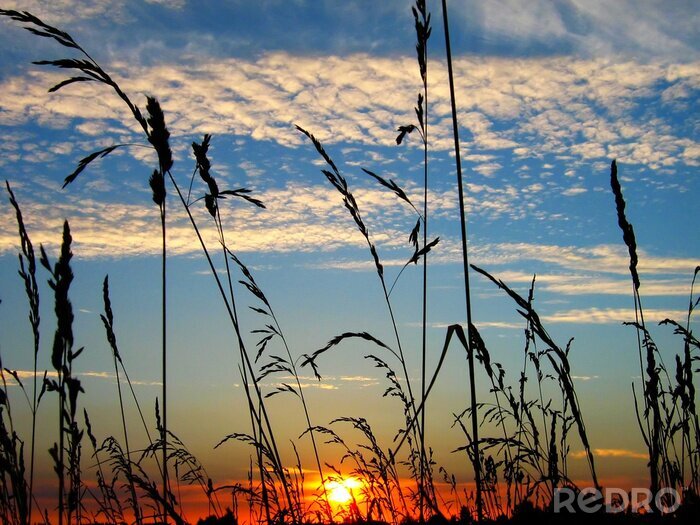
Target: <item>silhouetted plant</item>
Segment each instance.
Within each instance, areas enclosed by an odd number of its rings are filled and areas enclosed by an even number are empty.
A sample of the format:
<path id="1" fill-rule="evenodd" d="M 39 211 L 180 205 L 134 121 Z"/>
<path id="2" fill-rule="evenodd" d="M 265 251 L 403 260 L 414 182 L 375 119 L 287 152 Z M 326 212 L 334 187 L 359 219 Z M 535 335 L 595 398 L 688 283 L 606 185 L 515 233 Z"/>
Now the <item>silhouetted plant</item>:
<path id="1" fill-rule="evenodd" d="M 50 451 L 58 478 L 58 511 L 59 525 L 64 524 L 64 519 L 70 524 L 74 514 L 80 519 L 81 506 L 80 502 L 81 480 L 80 460 L 83 431 L 79 429 L 76 418 L 79 392 L 84 392 L 80 380 L 73 374 L 73 362 L 82 352 L 84 348 L 74 349 L 74 341 L 73 326 L 74 316 L 71 302 L 68 294 L 74 276 L 70 264 L 72 257 L 71 247 L 72 239 L 69 225 L 66 220 L 63 229 L 63 238 L 59 258 L 56 263 L 52 266 L 44 249 L 41 247 L 41 263 L 51 274 L 50 286 L 54 292 L 55 304 L 54 309 L 57 321 L 57 327 L 54 338 L 51 360 L 58 379 L 45 379 L 46 391 L 57 392 L 59 399 L 59 441 L 53 445 Z M 69 482 L 66 490 L 66 477 Z"/>
<path id="2" fill-rule="evenodd" d="M 467 220 L 464 199 L 464 194 L 456 100 L 455 99 L 454 76 L 453 72 L 448 10 L 446 0 L 442 0 L 443 23 L 444 29 L 446 57 L 449 84 L 456 170 L 462 255 L 462 268 L 463 272 L 467 327 L 472 327 L 471 291 L 470 284 L 467 233 Z M 476 486 L 475 503 L 477 520 L 483 519 L 482 499 L 481 494 L 482 490 L 479 445 L 479 438 L 474 359 L 474 349 L 468 345 L 467 352 L 468 369 L 470 386 L 470 404 L 472 424 L 471 429 L 473 437 L 473 450 L 471 456 L 474 460 L 473 464 Z"/>
<path id="3" fill-rule="evenodd" d="M 29 321 L 31 326 L 33 339 L 33 359 L 32 396 L 31 404 L 32 422 L 28 495 L 27 523 L 32 523 L 32 516 L 33 504 L 31 500 L 34 484 L 36 429 L 37 414 L 41 392 L 38 392 L 38 375 L 37 365 L 40 341 L 40 313 L 39 309 L 40 301 L 39 291 L 36 276 L 36 260 L 33 245 L 26 229 L 21 211 L 8 181 L 5 182 L 11 204 L 15 212 L 20 237 L 21 251 L 18 257 L 19 263 L 19 274 L 23 281 L 25 290 L 29 305 Z"/>
<path id="4" fill-rule="evenodd" d="M 637 266 L 639 262 L 636 240 L 633 227 L 626 217 L 626 204 L 617 173 L 617 163 L 613 159 L 610 173 L 611 187 L 615 200 L 618 222 L 623 234 L 623 240 L 629 252 L 629 268 L 631 277 L 636 321 L 625 323 L 636 328 L 640 368 L 643 385 L 642 392 L 644 407 L 641 415 L 633 383 L 633 391 L 638 424 L 649 453 L 650 490 L 656 494 L 663 486 L 681 490 L 688 488 L 697 494 L 699 481 L 698 470 L 698 458 L 700 454 L 700 443 L 698 418 L 695 407 L 694 373 L 691 362 L 700 358 L 692 355 L 692 348 L 699 348 L 690 328 L 691 317 L 698 300 L 694 300 L 694 283 L 700 268 L 696 267 L 691 284 L 689 304 L 685 327 L 673 320 L 665 319 L 660 324 L 675 326 L 675 333 L 684 336 L 683 353 L 675 355 L 676 369 L 672 380 L 661 353 L 645 322 L 640 291 L 641 283 Z M 681 432 L 680 447 L 676 444 L 678 432 Z M 686 462 L 689 467 L 690 475 L 686 478 Z"/>
<path id="5" fill-rule="evenodd" d="M 423 144 L 423 206 L 420 212 L 397 182 L 366 169 L 362 170 L 414 210 L 418 218 L 408 237 L 413 251 L 392 282 L 388 280 L 379 253 L 348 182 L 316 136 L 298 126 L 328 166 L 321 171 L 340 196 L 369 249 L 383 294 L 395 340 L 390 345 L 362 330 L 339 333 L 318 350 L 295 359 L 271 303 L 247 267 L 229 245 L 222 217 L 222 201 L 240 199 L 261 209 L 266 206 L 246 188 L 220 190 L 208 156 L 211 135 L 191 144 L 196 164 L 185 196 L 172 173 L 173 161 L 165 115 L 156 98 L 147 96 L 145 116 L 97 62 L 68 34 L 23 11 L 0 10 L 0 14 L 22 23 L 29 31 L 79 53 L 80 57 L 36 62 L 76 73 L 48 90 L 57 91 L 73 83 L 94 82 L 108 87 L 126 104 L 159 159 L 148 182 L 161 220 L 163 398 L 155 401 L 158 439 L 153 440 L 118 349 L 107 277 L 103 284 L 104 312 L 101 316 L 113 358 L 124 444 L 111 435 L 98 445 L 87 411 L 83 411 L 85 430 L 92 446 L 96 487 L 84 482 L 81 461 L 83 431 L 76 417 L 82 385 L 72 366 L 82 349 L 74 350 L 73 312 L 68 293 L 73 280 L 70 227 L 65 222 L 59 258 L 53 266 L 42 247 L 40 262 L 51 274 L 57 324 L 51 357 L 56 379 L 46 377 L 38 392 L 39 300 L 34 252 L 10 184 L 6 184 L 17 218 L 21 244 L 20 273 L 29 303 L 29 317 L 34 343 L 33 387 L 31 400 L 17 372 L 0 367 L 0 519 L 3 523 L 25 525 L 32 521 L 35 435 L 37 412 L 44 391 L 56 392 L 59 399 L 58 440 L 50 450 L 58 480 L 58 525 L 87 522 L 85 498 L 93 498 L 97 507 L 91 519 L 122 524 L 130 511 L 137 525 L 159 521 L 186 525 L 180 496 L 181 482 L 198 486 L 207 499 L 211 523 L 238 522 L 237 495 L 248 499 L 252 520 L 295 525 L 317 519 L 319 523 L 342 519 L 356 522 L 380 520 L 395 524 L 426 519 L 426 511 L 437 521 L 452 507 L 434 488 L 432 451 L 426 440 L 426 405 L 455 336 L 468 357 L 471 406 L 453 418 L 466 440 L 455 452 L 465 452 L 476 471 L 476 496 L 459 497 L 455 477 L 440 467 L 464 522 L 508 515 L 526 516 L 549 505 L 557 487 L 576 487 L 567 472 L 571 430 L 576 429 L 587 459 L 593 484 L 599 487 L 593 454 L 573 380 L 569 358 L 571 341 L 561 347 L 550 336 L 533 306 L 534 278 L 526 299 L 482 269 L 471 266 L 511 296 L 526 323 L 523 362 L 514 391 L 503 365 L 493 360 L 481 335 L 472 322 L 465 212 L 446 1 L 442 0 L 453 120 L 467 314 L 466 327 L 449 325 L 439 361 L 429 381 L 427 370 L 427 256 L 440 240 L 428 241 L 428 40 L 432 30 L 425 0 L 417 0 L 412 10 L 417 38 L 416 49 L 422 84 L 415 109 L 417 123 L 398 127 L 398 145 L 416 130 Z M 170 182 L 197 236 L 234 330 L 251 431 L 228 434 L 217 446 L 234 439 L 253 447 L 261 482 L 254 481 L 252 458 L 246 488 L 243 483 L 216 487 L 202 465 L 167 426 L 167 308 L 166 177 Z M 643 381 L 644 411 L 636 407 L 640 428 L 649 452 L 652 491 L 664 485 L 699 492 L 700 430 L 695 402 L 694 365 L 700 345 L 691 330 L 691 316 L 700 299 L 694 298 L 695 270 L 685 324 L 667 319 L 662 322 L 683 338 L 683 352 L 675 356 L 675 371 L 669 371 L 644 321 L 640 295 L 637 247 L 613 161 L 610 177 L 620 226 L 629 252 L 635 307 L 640 365 Z M 361 417 L 337 417 L 326 427 L 314 425 L 296 364 L 310 367 L 320 381 L 319 357 L 351 340 L 360 340 L 375 349 L 365 356 L 384 376 L 388 385 L 383 395 L 399 399 L 405 420 L 390 448 L 383 448 L 368 421 Z M 299 397 L 313 451 L 322 489 L 311 506 L 306 504 L 305 473 L 294 441 L 295 466 L 285 466 L 265 400 L 282 393 Z M 416 398 L 391 300 L 391 292 L 405 268 L 423 258 L 422 303 L 421 394 Z M 16 382 L 27 399 L 32 415 L 31 459 L 27 483 L 23 442 L 14 427 L 7 380 Z M 121 379 L 124 374 L 150 443 L 140 453 L 130 444 Z M 340 480 L 347 469 L 362 485 L 347 507 L 334 514 L 327 500 L 326 481 Z M 226 271 L 219 273 L 191 210 L 201 200 L 214 223 Z M 264 326 L 251 330 L 256 340 L 254 348 L 246 344 L 238 312 L 236 290 L 239 284 L 255 298 L 251 309 L 264 319 Z M 85 156 L 63 183 L 68 186 L 93 162 L 131 144 L 114 144 Z M 325 474 L 316 436 L 343 449 L 340 465 L 328 465 Z M 479 362 L 490 384 L 491 398 L 476 403 L 474 358 Z M 261 381 L 279 373 L 294 377 L 264 393 Z M 335 426 L 348 426 L 360 436 L 357 445 L 340 436 Z M 217 493 L 231 490 L 234 510 L 224 511 Z M 415 491 L 401 484 L 400 465 L 405 467 L 418 487 Z M 197 173 L 206 187 L 203 197 L 191 200 Z M 162 478 L 162 491 L 148 475 L 154 462 Z M 537 392 L 531 399 L 525 385 L 534 372 Z M 479 425 L 497 428 L 497 436 L 479 436 Z M 396 459 L 404 443 L 408 449 L 401 462 Z M 273 353 L 274 343 L 282 344 L 283 352 Z M 176 476 L 171 482 L 168 464 Z"/>

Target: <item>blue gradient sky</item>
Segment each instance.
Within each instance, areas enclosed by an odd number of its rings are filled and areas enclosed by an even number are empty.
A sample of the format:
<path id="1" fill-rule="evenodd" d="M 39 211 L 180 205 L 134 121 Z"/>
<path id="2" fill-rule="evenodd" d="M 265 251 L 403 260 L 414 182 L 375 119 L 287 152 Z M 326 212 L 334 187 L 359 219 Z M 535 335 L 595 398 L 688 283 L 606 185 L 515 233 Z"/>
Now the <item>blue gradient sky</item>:
<path id="1" fill-rule="evenodd" d="M 635 332 L 620 323 L 634 319 L 628 264 L 609 186 L 609 163 L 616 157 L 639 249 L 646 320 L 684 319 L 693 270 L 700 261 L 698 230 L 700 49 L 698 8 L 692 2 L 539 0 L 527 3 L 499 0 L 491 2 L 451 2 L 451 19 L 472 261 L 524 293 L 537 273 L 536 308 L 562 346 L 572 337 L 572 371 L 592 441 L 606 476 L 645 476 L 644 445 L 635 423 L 631 384 L 639 381 Z M 422 155 L 416 136 L 397 148 L 395 128 L 414 121 L 413 108 L 420 84 L 409 3 L 397 0 L 371 1 L 144 2 L 91 0 L 86 2 L 4 2 L 3 7 L 25 9 L 69 31 L 143 108 L 146 94 L 160 99 L 172 137 L 175 178 L 186 188 L 195 165 L 188 144 L 211 132 L 213 172 L 221 188 L 248 187 L 267 205 L 266 211 L 230 201 L 223 214 L 232 248 L 250 266 L 274 307 L 295 355 L 312 352 L 341 331 L 367 331 L 390 341 L 391 329 L 369 253 L 340 200 L 318 169 L 322 166 L 310 143 L 293 128 L 297 123 L 321 139 L 352 187 L 391 280 L 411 254 L 407 236 L 416 221 L 410 209 L 362 173 L 361 166 L 396 180 L 417 203 L 422 191 Z M 76 281 L 72 290 L 78 345 L 87 347 L 79 363 L 95 428 L 103 436 L 119 432 L 110 355 L 100 322 L 102 278 L 109 273 L 120 348 L 144 404 L 151 407 L 159 391 L 159 222 L 147 182 L 156 158 L 145 148 L 123 149 L 90 166 L 69 188 L 61 190 L 62 180 L 84 155 L 114 142 L 144 142 L 121 101 L 97 86 L 75 85 L 53 95 L 45 92 L 64 75 L 29 64 L 33 60 L 66 57 L 65 50 L 2 20 L 0 67 L 0 168 L 15 190 L 34 242 L 55 255 L 64 218 L 73 226 Z M 171 428 L 205 461 L 216 478 L 244 476 L 250 451 L 237 444 L 215 452 L 211 448 L 227 433 L 249 430 L 232 331 L 189 224 L 171 194 L 169 199 Z M 448 324 L 464 321 L 458 215 L 441 15 L 437 2 L 428 1 L 436 25 L 430 43 L 430 236 L 442 238 L 429 260 L 429 341 L 433 368 Z M 386 386 L 383 376 L 364 359 L 368 347 L 349 342 L 322 363 L 323 383 L 305 376 L 314 423 L 324 424 L 341 415 L 366 416 L 388 444 L 402 417 L 395 399 L 379 399 Z M 18 242 L 12 211 L 5 198 L 0 226 L 0 342 L 4 366 L 22 371 L 31 369 L 30 333 L 21 283 L 16 275 Z M 514 386 L 522 363 L 524 324 L 505 295 L 474 274 L 474 317 L 495 360 L 502 362 Z M 465 409 L 468 390 L 464 357 L 456 353 L 449 358 L 433 398 L 428 438 L 435 447 L 438 464 L 450 464 L 463 480 L 472 479 L 466 460 L 450 453 L 462 440 L 451 426 L 452 413 Z M 410 354 L 410 375 L 419 378 L 420 270 L 410 267 L 393 292 L 400 328 Z M 302 411 L 290 397 L 270 400 L 277 423 L 289 439 L 303 432 Z M 49 289 L 45 286 L 41 364 L 47 368 L 53 327 Z M 667 327 L 653 328 L 668 363 L 683 344 Z M 261 327 L 260 317 L 245 314 L 246 331 Z M 254 304 L 253 297 L 240 291 L 241 304 Z M 480 378 L 479 393 L 487 396 L 485 377 Z M 208 225 L 203 204 L 196 216 Z M 53 425 L 47 403 L 44 424 Z M 205 237 L 215 243 L 210 224 Z M 196 196 L 205 188 L 195 180 Z M 585 477 L 584 460 L 576 470 Z"/>

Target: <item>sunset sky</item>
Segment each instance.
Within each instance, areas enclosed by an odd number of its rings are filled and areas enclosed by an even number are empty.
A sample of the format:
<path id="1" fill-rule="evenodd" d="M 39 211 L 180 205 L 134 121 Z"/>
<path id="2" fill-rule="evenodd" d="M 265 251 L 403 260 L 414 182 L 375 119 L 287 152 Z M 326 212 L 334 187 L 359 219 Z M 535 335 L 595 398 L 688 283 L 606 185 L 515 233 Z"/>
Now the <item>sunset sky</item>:
<path id="1" fill-rule="evenodd" d="M 602 477 L 612 483 L 646 483 L 645 447 L 636 423 L 631 384 L 641 389 L 635 331 L 621 323 L 635 320 L 628 262 L 609 185 L 610 160 L 617 159 L 629 219 L 637 233 L 645 317 L 669 365 L 683 341 L 655 323 L 669 316 L 684 322 L 694 268 L 700 263 L 699 207 L 700 14 L 694 1 L 450 1 L 451 30 L 472 261 L 524 294 L 536 273 L 535 307 L 556 341 L 564 346 L 572 336 L 572 373 Z M 223 201 L 222 212 L 232 250 L 250 267 L 273 307 L 295 356 L 315 351 L 340 332 L 365 331 L 392 343 L 392 330 L 370 254 L 339 196 L 320 171 L 323 165 L 310 142 L 293 127 L 298 124 L 318 137 L 350 183 L 391 282 L 413 252 L 408 240 L 416 213 L 361 171 L 364 167 L 399 183 L 416 204 L 422 200 L 422 151 L 416 135 L 397 147 L 396 127 L 415 123 L 414 106 L 420 86 L 410 2 L 396 0 L 129 1 L 3 1 L 1 8 L 26 10 L 69 32 L 144 110 L 146 95 L 157 97 L 164 110 L 175 158 L 173 173 L 181 187 L 188 188 L 194 165 L 190 143 L 212 133 L 212 171 L 222 189 L 246 187 L 268 207 L 264 211 L 239 200 Z M 30 61 L 69 57 L 71 52 L 4 19 L 0 23 L 0 170 L 15 190 L 36 248 L 41 244 L 56 257 L 64 218 L 69 220 L 75 241 L 73 300 L 77 346 L 86 346 L 77 363 L 86 393 L 80 400 L 90 413 L 97 439 L 120 433 L 114 371 L 102 324 L 102 279 L 109 273 L 118 342 L 124 361 L 151 422 L 160 386 L 160 223 L 147 180 L 158 160 L 148 147 L 123 148 L 89 166 L 68 188 L 61 182 L 87 154 L 114 143 L 148 144 L 122 101 L 104 87 L 85 83 L 46 93 L 67 74 L 33 65 Z M 169 424 L 219 482 L 246 477 L 250 448 L 234 443 L 212 450 L 226 434 L 251 430 L 241 386 L 234 333 L 185 213 L 169 186 Z M 429 45 L 429 238 L 441 237 L 429 258 L 429 365 L 434 370 L 448 324 L 465 323 L 457 195 L 440 2 L 428 0 L 434 26 Z M 313 423 L 323 425 L 340 416 L 366 416 L 387 447 L 402 421 L 397 399 L 380 397 L 388 385 L 382 372 L 362 357 L 376 348 L 349 341 L 319 361 L 323 382 L 302 368 Z M 2 366 L 27 373 L 32 369 L 31 334 L 23 285 L 17 274 L 18 237 L 13 213 L 3 190 L 0 229 L 0 343 Z M 427 437 L 438 463 L 468 482 L 473 474 L 465 456 L 450 452 L 464 442 L 451 420 L 469 403 L 465 358 L 454 346 L 429 404 Z M 473 315 L 494 360 L 501 362 L 514 388 L 522 366 L 524 322 L 509 299 L 479 275 L 473 274 Z M 392 295 L 415 386 L 419 384 L 421 270 L 412 265 L 403 274 Z M 306 428 L 301 407 L 291 395 L 269 399 L 287 462 L 295 462 L 290 444 Z M 46 449 L 53 441 L 55 394 L 42 400 L 40 469 L 48 487 L 54 478 Z M 54 322 L 51 290 L 43 285 L 41 369 L 49 368 Z M 585 482 L 587 472 L 580 442 L 572 438 L 571 473 Z M 195 208 L 207 240 L 216 247 L 215 232 L 202 202 Z M 13 413 L 26 433 L 29 412 L 18 393 Z M 245 332 L 262 327 L 266 321 L 251 311 L 241 318 Z M 307 437 L 298 443 L 306 468 L 313 468 Z M 322 454 L 330 464 L 339 462 L 340 450 L 328 445 Z M 481 399 L 489 398 L 487 380 L 481 372 L 476 382 Z M 239 306 L 256 305 L 253 295 L 237 289 Z M 129 407 L 131 424 L 142 443 L 135 410 Z M 192 195 L 202 197 L 206 186 L 196 178 Z M 269 391 L 286 378 L 270 378 L 263 383 Z M 351 428 L 334 426 L 353 441 Z"/>

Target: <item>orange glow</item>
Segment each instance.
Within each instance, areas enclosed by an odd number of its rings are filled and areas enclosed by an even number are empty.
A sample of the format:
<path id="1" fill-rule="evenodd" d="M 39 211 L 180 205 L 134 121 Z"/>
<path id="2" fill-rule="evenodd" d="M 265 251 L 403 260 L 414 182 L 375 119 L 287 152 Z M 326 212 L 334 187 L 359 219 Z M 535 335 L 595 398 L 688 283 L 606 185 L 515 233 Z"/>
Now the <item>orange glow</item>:
<path id="1" fill-rule="evenodd" d="M 362 484 L 357 479 L 350 477 L 346 478 L 335 478 L 326 482 L 325 485 L 329 501 L 334 507 L 343 507 L 348 505 L 353 499 L 353 495 L 352 490 L 361 487 Z"/>

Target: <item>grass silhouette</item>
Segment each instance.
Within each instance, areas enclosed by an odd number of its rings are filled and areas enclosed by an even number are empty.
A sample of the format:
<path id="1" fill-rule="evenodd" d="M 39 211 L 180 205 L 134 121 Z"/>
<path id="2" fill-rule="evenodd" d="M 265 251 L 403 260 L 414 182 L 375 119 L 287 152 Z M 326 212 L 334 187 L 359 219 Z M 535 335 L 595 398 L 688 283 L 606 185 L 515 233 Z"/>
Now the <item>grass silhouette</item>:
<path id="1" fill-rule="evenodd" d="M 70 225 L 65 222 L 59 259 L 52 265 L 42 246 L 39 262 L 50 277 L 57 326 L 51 356 L 53 374 L 36 369 L 41 333 L 36 258 L 21 210 L 9 183 L 5 185 L 17 219 L 20 243 L 19 271 L 29 304 L 29 319 L 33 337 L 34 365 L 31 389 L 27 392 L 18 374 L 0 366 L 0 520 L 8 524 L 50 523 L 49 509 L 41 508 L 35 494 L 36 418 L 43 395 L 57 394 L 59 427 L 50 454 L 56 475 L 58 525 L 89 523 L 188 523 L 181 506 L 181 484 L 197 486 L 206 499 L 211 516 L 201 522 L 209 525 L 240 522 L 238 507 L 224 509 L 218 494 L 225 492 L 246 498 L 252 519 L 272 524 L 328 523 L 334 521 L 402 523 L 458 521 L 464 523 L 511 519 L 559 522 L 566 519 L 550 512 L 557 489 L 580 490 L 567 469 L 571 443 L 574 438 L 583 446 L 593 487 L 601 489 L 581 404 L 575 389 L 570 360 L 572 340 L 563 345 L 553 340 L 534 307 L 535 276 L 526 298 L 484 269 L 469 264 L 464 196 L 446 6 L 443 10 L 452 107 L 467 324 L 448 326 L 437 366 L 431 373 L 427 368 L 428 254 L 440 248 L 438 236 L 429 241 L 428 230 L 428 40 L 432 30 L 425 0 L 418 0 L 413 8 L 417 40 L 416 50 L 422 85 L 414 110 L 418 123 L 398 127 L 397 143 L 401 144 L 416 130 L 423 144 L 423 203 L 416 206 L 399 183 L 363 167 L 365 173 L 416 212 L 417 220 L 408 237 L 411 251 L 393 281 L 386 273 L 372 231 L 344 174 L 312 132 L 297 126 L 326 164 L 321 171 L 335 190 L 367 245 L 379 282 L 393 340 L 387 343 L 363 329 L 341 332 L 316 351 L 295 357 L 270 301 L 249 268 L 233 250 L 222 217 L 224 201 L 236 199 L 261 209 L 266 207 L 248 188 L 220 189 L 208 157 L 211 135 L 192 145 L 194 168 L 185 193 L 174 168 L 166 117 L 156 97 L 146 97 L 145 114 L 98 63 L 69 34 L 24 11 L 0 10 L 0 15 L 15 20 L 36 36 L 50 39 L 81 57 L 34 63 L 70 71 L 71 76 L 48 89 L 54 92 L 85 81 L 105 86 L 126 105 L 159 160 L 149 180 L 153 202 L 158 206 L 161 229 L 162 395 L 155 403 L 156 440 L 152 434 L 119 351 L 107 276 L 102 287 L 104 310 L 101 317 L 114 366 L 122 434 L 97 441 L 87 410 L 79 420 L 82 385 L 72 366 L 84 349 L 74 349 L 73 312 L 69 294 L 73 275 Z M 250 428 L 223 436 L 217 447 L 234 440 L 250 445 L 252 451 L 247 484 L 215 486 L 204 467 L 167 424 L 167 267 L 166 204 L 168 194 L 176 196 L 197 237 L 235 336 L 236 369 L 242 381 Z M 624 242 L 628 246 L 636 319 L 630 324 L 637 330 L 643 406 L 632 397 L 642 437 L 648 449 L 651 491 L 669 487 L 683 492 L 690 512 L 696 512 L 700 477 L 700 427 L 695 402 L 694 367 L 700 344 L 691 331 L 691 318 L 700 299 L 693 294 L 697 267 L 692 280 L 686 321 L 664 320 L 683 341 L 683 350 L 674 356 L 675 371 L 668 369 L 643 317 L 635 233 L 625 214 L 626 207 L 614 160 L 611 166 L 611 185 Z M 378 369 L 387 385 L 384 396 L 397 398 L 403 422 L 391 444 L 384 444 L 365 417 L 339 416 L 325 426 L 312 422 L 313 409 L 305 396 L 300 370 L 309 366 L 320 381 L 323 358 L 352 339 L 372 348 L 364 357 Z M 465 454 L 475 473 L 475 494 L 462 498 L 455 477 L 443 465 L 436 468 L 452 491 L 457 508 L 449 504 L 436 487 L 435 464 L 426 431 L 427 403 L 442 371 L 448 350 L 455 347 L 468 358 L 470 407 L 452 417 L 465 439 L 455 452 Z M 521 368 L 512 373 L 493 360 L 486 343 L 471 318 L 470 268 L 511 297 L 526 326 Z M 412 379 L 391 293 L 406 267 L 422 262 L 420 387 Z M 281 447 L 282 435 L 267 407 L 271 396 L 294 396 L 300 402 L 320 484 L 311 499 L 305 492 L 305 470 L 294 441 L 291 448 L 296 461 L 291 468 Z M 7 381 L 17 382 L 26 396 L 31 414 L 30 465 L 26 470 L 24 442 L 15 429 Z M 327 483 L 342 481 L 346 469 L 360 483 L 359 496 L 337 512 L 330 505 Z M 84 157 L 65 179 L 64 187 L 73 183 L 82 172 L 117 149 L 144 145 L 113 144 Z M 125 414 L 127 402 L 136 406 L 149 443 L 134 444 Z M 257 341 L 249 346 L 239 309 L 247 300 L 264 325 L 250 330 Z M 342 450 L 344 465 L 326 464 L 319 448 L 321 440 Z M 476 369 L 490 384 L 490 398 L 476 400 Z M 203 203 L 213 225 L 199 224 L 193 213 L 194 206 Z M 213 226 L 219 245 L 208 247 L 202 234 L 203 228 Z M 290 376 L 269 392 L 264 391 L 263 379 Z M 204 196 L 197 198 L 196 174 L 204 185 Z M 128 401 L 122 390 L 122 374 L 132 394 Z M 284 352 L 273 353 L 270 347 L 278 342 Z M 344 436 L 347 430 L 360 438 L 355 442 Z M 597 521 L 605 518 L 583 516 L 574 519 Z M 87 440 L 91 446 L 90 462 L 86 461 Z M 401 475 L 401 467 L 410 473 L 408 481 Z M 481 430 L 495 427 L 494 436 Z"/>

